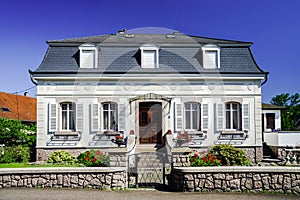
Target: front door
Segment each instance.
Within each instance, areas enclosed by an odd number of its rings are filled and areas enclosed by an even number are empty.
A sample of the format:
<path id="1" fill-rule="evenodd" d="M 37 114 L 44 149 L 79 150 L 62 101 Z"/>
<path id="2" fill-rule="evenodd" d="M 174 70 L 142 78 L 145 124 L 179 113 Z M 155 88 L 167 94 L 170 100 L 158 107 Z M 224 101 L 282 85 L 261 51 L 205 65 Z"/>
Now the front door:
<path id="1" fill-rule="evenodd" d="M 139 140 L 141 144 L 150 144 L 154 143 L 161 144 L 162 128 L 162 104 L 158 102 L 143 102 L 139 103 Z"/>

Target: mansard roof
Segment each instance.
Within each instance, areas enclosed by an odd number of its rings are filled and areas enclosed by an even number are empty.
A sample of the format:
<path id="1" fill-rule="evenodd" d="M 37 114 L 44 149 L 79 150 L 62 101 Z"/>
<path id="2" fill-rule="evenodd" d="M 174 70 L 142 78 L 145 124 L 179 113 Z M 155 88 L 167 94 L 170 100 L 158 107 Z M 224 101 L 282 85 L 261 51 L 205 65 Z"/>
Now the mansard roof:
<path id="1" fill-rule="evenodd" d="M 252 55 L 250 48 L 252 42 L 245 42 L 186 35 L 178 33 L 170 34 L 124 34 L 105 35 L 59 40 L 46 41 L 49 46 L 46 54 L 41 64 L 32 74 L 36 74 L 57 73 L 57 74 L 82 72 L 89 73 L 130 73 L 168 73 L 172 72 L 183 73 L 244 73 L 264 74 L 265 72 L 260 69 Z M 159 47 L 159 68 L 155 69 L 142 69 L 140 61 L 140 46 L 145 44 L 153 44 Z M 204 69 L 198 59 L 201 59 L 201 47 L 210 44 L 214 44 L 220 48 L 220 69 Z M 96 69 L 80 69 L 79 62 L 79 45 L 92 44 L 98 48 L 98 61 Z"/>

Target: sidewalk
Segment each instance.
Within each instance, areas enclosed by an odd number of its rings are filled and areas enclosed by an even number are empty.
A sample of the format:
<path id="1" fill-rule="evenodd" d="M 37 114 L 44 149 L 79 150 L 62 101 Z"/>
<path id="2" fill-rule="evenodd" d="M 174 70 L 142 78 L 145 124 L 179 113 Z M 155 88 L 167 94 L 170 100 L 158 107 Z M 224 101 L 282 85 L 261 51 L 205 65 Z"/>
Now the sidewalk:
<path id="1" fill-rule="evenodd" d="M 283 199 L 287 200 L 292 199 L 300 199 L 300 196 L 294 195 L 256 194 L 234 193 L 185 193 L 169 192 L 153 190 L 147 190 L 143 189 L 120 191 L 104 191 L 93 189 L 53 189 L 31 188 L 26 188 L 22 189 L 16 188 L 10 188 L 6 189 L 0 188 L 0 199 L 3 200 L 13 199 L 16 200 L 20 199 L 25 200 L 46 200 L 50 199 L 61 200 L 71 199 L 72 200 L 97 200 L 110 200 L 114 199 L 121 200 L 119 199 L 138 200 L 146 199 L 161 200 L 177 200 L 181 199 L 190 200 L 198 199 L 213 200 L 217 199 L 228 200 L 254 200 L 258 199 L 269 200 L 279 200 Z"/>

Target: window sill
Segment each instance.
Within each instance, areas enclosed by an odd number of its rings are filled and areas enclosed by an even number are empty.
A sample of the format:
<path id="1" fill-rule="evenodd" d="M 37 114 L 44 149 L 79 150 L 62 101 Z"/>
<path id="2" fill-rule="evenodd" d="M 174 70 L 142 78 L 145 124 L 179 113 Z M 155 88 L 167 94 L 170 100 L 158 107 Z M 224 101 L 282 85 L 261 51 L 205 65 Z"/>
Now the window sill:
<path id="1" fill-rule="evenodd" d="M 58 131 L 60 132 L 55 132 L 55 134 L 53 135 L 58 136 L 77 136 L 80 134 L 78 132 L 70 131 Z"/>
<path id="2" fill-rule="evenodd" d="M 230 130 L 225 130 L 220 133 L 223 135 L 240 135 L 244 134 L 244 131 Z"/>

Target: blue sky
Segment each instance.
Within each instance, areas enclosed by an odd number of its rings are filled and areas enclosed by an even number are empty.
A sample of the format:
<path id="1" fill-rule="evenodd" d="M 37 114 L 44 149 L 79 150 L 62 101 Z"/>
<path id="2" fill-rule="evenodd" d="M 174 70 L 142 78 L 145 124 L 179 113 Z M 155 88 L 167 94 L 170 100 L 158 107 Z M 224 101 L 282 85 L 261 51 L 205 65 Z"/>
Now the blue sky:
<path id="1" fill-rule="evenodd" d="M 28 69 L 35 70 L 40 64 L 47 49 L 46 40 L 52 40 L 115 33 L 121 29 L 132 29 L 142 27 L 161 27 L 176 30 L 185 34 L 253 42 L 252 51 L 259 66 L 270 73 L 268 82 L 263 87 L 263 102 L 269 102 L 272 97 L 278 94 L 285 93 L 293 94 L 300 91 L 300 66 L 299 62 L 300 52 L 300 0 L 216 0 L 212 1 L 202 0 L 179 1 L 173 0 L 158 0 L 146 1 L 148 5 L 140 0 L 105 1 L 95 0 L 53 0 L 49 1 L 33 0 L 11 0 L 1 2 L 0 11 L 0 64 L 1 70 L 0 91 L 12 93 L 24 90 L 33 86 L 28 73 Z M 35 94 L 35 88 L 28 91 L 33 97 Z"/>

